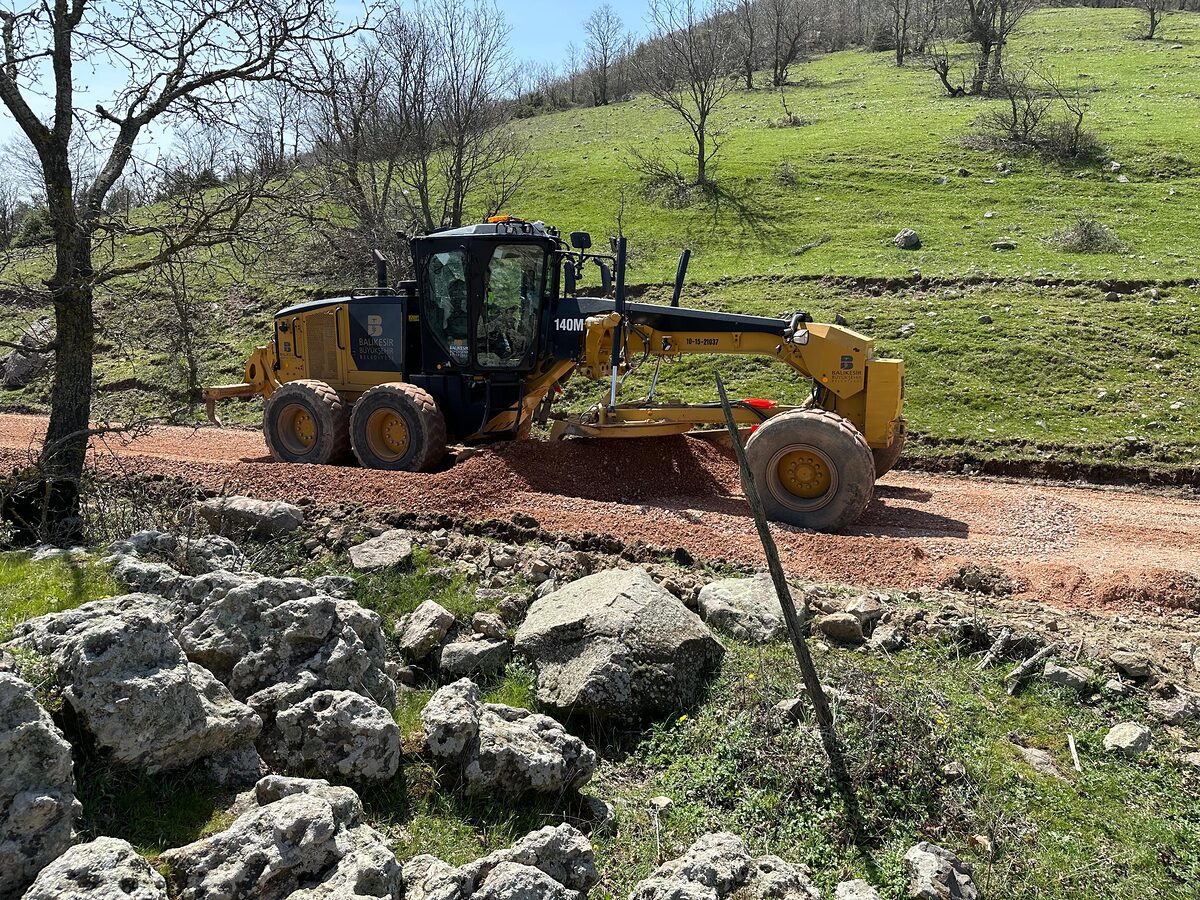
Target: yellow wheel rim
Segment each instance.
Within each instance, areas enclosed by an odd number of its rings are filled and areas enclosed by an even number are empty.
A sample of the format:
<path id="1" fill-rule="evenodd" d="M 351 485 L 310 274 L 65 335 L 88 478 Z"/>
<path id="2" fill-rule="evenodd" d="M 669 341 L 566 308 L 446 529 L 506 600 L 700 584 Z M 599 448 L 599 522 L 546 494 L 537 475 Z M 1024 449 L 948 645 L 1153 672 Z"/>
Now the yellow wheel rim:
<path id="1" fill-rule="evenodd" d="M 822 496 L 829 490 L 832 480 L 830 469 L 826 460 L 811 449 L 795 449 L 784 454 L 777 464 L 777 475 L 782 486 L 790 493 L 803 499 L 812 499 Z"/>
<path id="2" fill-rule="evenodd" d="M 293 454 L 302 455 L 310 451 L 316 443 L 318 435 L 317 423 L 307 408 L 297 403 L 291 403 L 284 407 L 279 418 L 279 434 L 287 449 Z"/>
<path id="3" fill-rule="evenodd" d="M 410 443 L 410 432 L 406 420 L 397 412 L 390 409 L 378 409 L 368 417 L 366 429 L 368 442 L 372 452 L 381 459 L 391 462 L 399 459 L 407 453 Z"/>

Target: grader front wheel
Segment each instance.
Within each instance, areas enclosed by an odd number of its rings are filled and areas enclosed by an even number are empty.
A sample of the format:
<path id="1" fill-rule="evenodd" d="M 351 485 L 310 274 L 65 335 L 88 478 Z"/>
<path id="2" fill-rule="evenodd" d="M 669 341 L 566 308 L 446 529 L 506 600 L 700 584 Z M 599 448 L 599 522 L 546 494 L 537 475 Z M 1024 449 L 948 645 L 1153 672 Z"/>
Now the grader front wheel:
<path id="1" fill-rule="evenodd" d="M 836 530 L 852 523 L 862 514 L 872 497 L 875 478 L 875 468 L 871 450 L 861 435 L 848 421 L 834 413 L 818 409 L 799 409 L 770 418 L 754 432 L 746 444 L 747 458 L 767 514 L 772 519 L 801 527 L 825 531 Z"/>

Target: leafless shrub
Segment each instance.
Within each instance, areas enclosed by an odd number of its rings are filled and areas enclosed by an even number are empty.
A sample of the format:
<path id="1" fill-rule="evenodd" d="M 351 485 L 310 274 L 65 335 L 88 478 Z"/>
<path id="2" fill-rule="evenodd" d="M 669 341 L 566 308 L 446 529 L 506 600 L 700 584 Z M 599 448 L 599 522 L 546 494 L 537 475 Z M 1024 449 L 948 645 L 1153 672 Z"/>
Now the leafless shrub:
<path id="1" fill-rule="evenodd" d="M 1087 108 L 1079 93 L 1067 91 L 1052 77 L 1032 67 L 1004 74 L 996 89 L 1000 102 L 982 115 L 978 121 L 980 132 L 969 144 L 985 149 L 1012 151 L 1032 150 L 1050 158 L 1065 162 L 1089 162 L 1101 154 L 1101 146 L 1095 133 L 1085 127 Z"/>
<path id="2" fill-rule="evenodd" d="M 1126 250 L 1126 246 L 1113 231 L 1092 216 L 1079 214 L 1071 226 L 1056 230 L 1049 239 L 1050 244 L 1063 252 L 1076 253 L 1120 253 Z"/>
<path id="3" fill-rule="evenodd" d="M 658 154 L 646 154 L 635 148 L 630 148 L 628 166 L 643 179 L 643 195 L 648 201 L 655 202 L 668 209 L 684 209 L 693 205 L 697 198 L 697 186 L 682 169 L 679 162 Z"/>

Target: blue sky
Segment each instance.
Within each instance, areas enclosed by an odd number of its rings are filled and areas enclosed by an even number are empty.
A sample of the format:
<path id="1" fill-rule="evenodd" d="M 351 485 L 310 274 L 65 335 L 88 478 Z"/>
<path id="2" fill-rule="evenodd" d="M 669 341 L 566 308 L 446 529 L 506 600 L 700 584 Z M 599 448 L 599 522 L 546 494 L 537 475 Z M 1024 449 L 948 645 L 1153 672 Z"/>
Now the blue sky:
<path id="1" fill-rule="evenodd" d="M 586 41 L 582 23 L 603 0 L 559 0 L 553 4 L 540 0 L 495 0 L 510 26 L 510 50 L 517 65 L 551 63 L 557 65 L 565 62 L 568 44 L 573 42 L 582 49 Z M 108 100 L 120 83 L 118 75 L 101 67 L 89 71 L 85 63 L 76 63 L 77 105 L 87 107 Z M 637 35 L 644 31 L 648 0 L 608 0 L 629 31 Z M 23 144 L 25 139 L 5 108 L 0 104 L 0 146 L 12 143 Z M 342 16 L 349 18 L 361 12 L 362 4 L 353 0 L 335 0 Z M 38 113 L 45 115 L 51 111 L 51 103 L 44 97 L 29 97 Z M 149 139 L 156 144 L 162 137 L 151 134 Z"/>

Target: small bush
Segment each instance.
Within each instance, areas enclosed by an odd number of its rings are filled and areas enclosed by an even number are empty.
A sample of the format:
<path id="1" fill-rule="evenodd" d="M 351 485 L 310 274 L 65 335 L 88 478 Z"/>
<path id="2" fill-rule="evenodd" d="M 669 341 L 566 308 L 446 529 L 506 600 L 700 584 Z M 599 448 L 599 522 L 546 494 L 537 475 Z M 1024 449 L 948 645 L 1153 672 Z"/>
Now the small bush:
<path id="1" fill-rule="evenodd" d="M 814 123 L 812 121 L 793 113 L 790 113 L 780 118 L 772 120 L 768 123 L 769 127 L 776 128 L 805 127 Z"/>
<path id="2" fill-rule="evenodd" d="M 789 160 L 784 159 L 779 162 L 774 169 L 772 174 L 775 181 L 779 184 L 786 187 L 793 188 L 797 186 L 800 180 L 799 173 L 792 165 Z"/>
<path id="3" fill-rule="evenodd" d="M 1069 227 L 1056 230 L 1049 239 L 1050 244 L 1063 252 L 1076 253 L 1118 253 L 1126 251 L 1126 247 L 1113 231 L 1093 217 L 1080 214 L 1074 224 Z"/>

